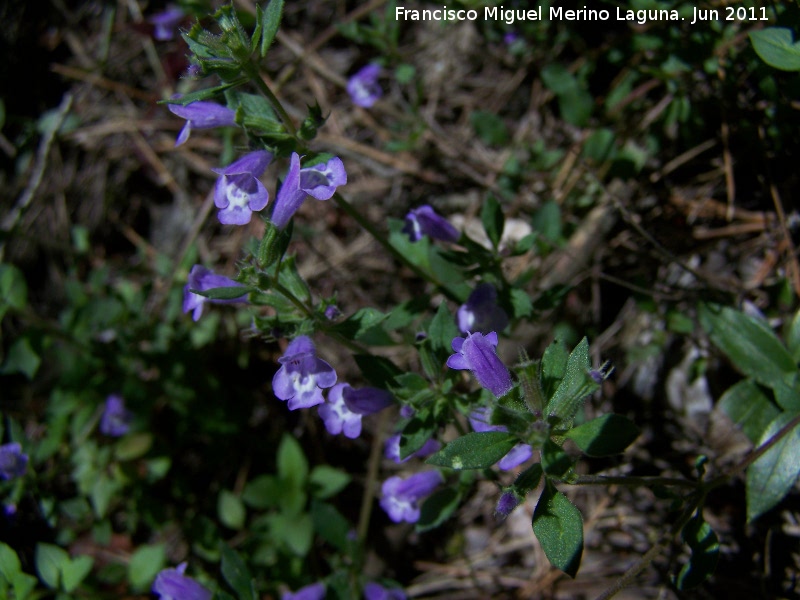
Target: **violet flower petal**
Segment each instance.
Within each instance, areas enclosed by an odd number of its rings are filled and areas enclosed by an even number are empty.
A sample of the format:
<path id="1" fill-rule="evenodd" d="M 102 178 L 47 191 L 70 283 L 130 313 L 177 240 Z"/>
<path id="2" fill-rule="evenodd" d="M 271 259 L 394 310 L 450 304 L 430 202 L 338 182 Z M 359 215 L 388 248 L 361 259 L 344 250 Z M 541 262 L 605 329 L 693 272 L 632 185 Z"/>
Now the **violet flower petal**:
<path id="1" fill-rule="evenodd" d="M 361 423 L 362 415 L 351 411 L 346 404 L 344 397 L 344 392 L 350 388 L 349 384 L 343 383 L 332 387 L 328 395 L 328 400 L 318 408 L 318 412 L 325 424 L 327 431 L 332 435 L 338 435 L 342 433 L 347 437 L 351 439 L 356 439 L 360 434 L 362 425 Z"/>
<path id="2" fill-rule="evenodd" d="M 152 587 L 152 592 L 158 595 L 161 600 L 211 600 L 213 593 L 191 578 L 184 575 L 186 568 L 186 563 L 184 562 L 174 569 L 165 569 L 158 573 Z"/>
<path id="3" fill-rule="evenodd" d="M 120 395 L 112 394 L 107 397 L 105 403 L 104 411 L 101 418 L 99 429 L 105 435 L 113 437 L 119 437 L 125 435 L 130 429 L 131 423 L 133 419 L 133 414 L 125 408 L 124 400 Z"/>
<path id="4" fill-rule="evenodd" d="M 378 81 L 381 71 L 380 65 L 374 63 L 365 66 L 348 79 L 346 89 L 354 104 L 361 107 L 368 108 L 372 106 L 382 97 L 383 93 Z"/>
<path id="5" fill-rule="evenodd" d="M 13 442 L 0 446 L 0 478 L 7 480 L 25 475 L 27 468 L 29 457 L 22 452 L 21 443 Z"/>
<path id="6" fill-rule="evenodd" d="M 407 234 L 412 242 L 418 242 L 424 234 L 433 239 L 450 242 L 457 242 L 460 237 L 461 233 L 445 219 L 436 213 L 430 205 L 423 205 L 418 208 L 410 210 L 405 219 L 405 224 L 402 230 L 403 233 Z"/>

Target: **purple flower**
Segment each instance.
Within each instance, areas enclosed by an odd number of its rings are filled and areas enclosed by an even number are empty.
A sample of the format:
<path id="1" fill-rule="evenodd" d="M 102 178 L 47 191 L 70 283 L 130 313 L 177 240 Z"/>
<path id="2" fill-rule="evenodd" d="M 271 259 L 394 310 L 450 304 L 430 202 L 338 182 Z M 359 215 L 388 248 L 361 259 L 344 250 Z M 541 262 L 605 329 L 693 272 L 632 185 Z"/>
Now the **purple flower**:
<path id="1" fill-rule="evenodd" d="M 355 413 L 363 415 L 368 415 L 373 414 L 390 406 L 394 403 L 393 396 L 385 390 L 373 387 L 355 388 L 348 387 L 343 390 L 344 402 L 349 410 Z"/>
<path id="2" fill-rule="evenodd" d="M 427 440 L 423 446 L 418 450 L 409 455 L 403 459 L 400 458 L 400 447 L 401 433 L 390 436 L 385 443 L 384 456 L 389 459 L 397 463 L 402 463 L 407 461 L 413 457 L 426 457 L 438 451 L 441 447 L 440 443 L 433 439 Z"/>
<path id="3" fill-rule="evenodd" d="M 509 46 L 522 38 L 518 33 L 514 32 L 508 32 L 504 34 L 503 40 L 505 44 Z"/>
<path id="4" fill-rule="evenodd" d="M 221 176 L 217 180 L 214 193 L 215 205 L 221 209 L 218 213 L 218 219 L 222 224 L 244 225 L 250 222 L 253 211 L 260 211 L 266 206 L 269 198 L 268 192 L 259 179 L 272 159 L 272 153 L 262 150 L 249 153 L 225 168 L 212 170 Z"/>
<path id="5" fill-rule="evenodd" d="M 381 71 L 380 65 L 376 64 L 369 64 L 350 77 L 347 84 L 347 91 L 351 98 L 354 104 L 361 107 L 368 108 L 374 105 L 382 96 L 383 92 L 377 81 Z"/>
<path id="6" fill-rule="evenodd" d="M 519 498 L 513 492 L 507 491 L 502 494 L 495 508 L 495 514 L 504 518 L 508 516 L 520 503 Z"/>
<path id="7" fill-rule="evenodd" d="M 497 303 L 497 291 L 491 283 L 484 283 L 477 286 L 469 296 L 466 303 L 460 306 L 457 312 L 458 327 L 462 333 L 475 332 L 487 333 L 493 331 L 502 331 L 507 326 L 509 321 L 506 313 Z"/>
<path id="8" fill-rule="evenodd" d="M 337 319 L 343 315 L 339 308 L 335 305 L 329 305 L 324 309 L 324 314 L 327 319 L 332 321 Z"/>
<path id="9" fill-rule="evenodd" d="M 166 9 L 149 17 L 147 21 L 154 26 L 154 30 L 153 35 L 156 40 L 163 41 L 173 40 L 177 26 L 182 20 L 185 14 L 180 7 L 170 4 Z"/>
<path id="10" fill-rule="evenodd" d="M 319 407 L 318 411 L 320 416 L 323 420 L 329 433 L 335 435 L 342 433 L 347 437 L 353 439 L 360 435 L 362 416 L 375 413 L 392 404 L 393 400 L 392 396 L 384 390 L 369 387 L 357 389 L 353 388 L 348 384 L 343 383 L 334 386 L 329 392 L 328 401 Z"/>
<path id="11" fill-rule="evenodd" d="M 386 588 L 375 582 L 371 582 L 366 584 L 363 590 L 364 600 L 406 600 L 407 598 L 406 594 L 401 590 L 396 588 Z"/>
<path id="12" fill-rule="evenodd" d="M 403 233 L 407 234 L 412 242 L 417 242 L 426 234 L 429 238 L 450 242 L 456 242 L 460 237 L 460 232 L 445 219 L 436 213 L 430 205 L 424 205 L 412 210 L 405 216 L 405 224 L 402 230 Z"/>
<path id="13" fill-rule="evenodd" d="M 523 443 L 519 443 L 512 448 L 497 464 L 500 469 L 505 471 L 510 470 L 529 460 L 533 454 L 533 450 L 531 446 Z M 477 432 L 489 432 L 493 431 L 508 432 L 507 428 L 502 425 L 494 425 L 490 424 L 491 418 L 491 409 L 487 407 L 481 407 L 472 411 L 468 418 L 473 430 Z"/>
<path id="14" fill-rule="evenodd" d="M 497 356 L 495 351 L 498 341 L 496 332 L 491 332 L 486 335 L 479 333 L 468 333 L 465 338 L 457 337 L 452 340 L 452 349 L 456 352 L 447 359 L 447 366 L 453 369 L 467 369 L 471 371 L 482 387 L 489 390 L 497 397 L 501 397 L 509 391 L 513 385 L 509 371 Z"/>
<path id="15" fill-rule="evenodd" d="M 7 480 L 25 475 L 29 458 L 26 454 L 22 453 L 21 443 L 13 442 L 0 446 L 0 478 Z"/>
<path id="16" fill-rule="evenodd" d="M 231 299 L 212 299 L 193 292 L 191 290 L 206 291 L 217 288 L 228 287 L 245 287 L 241 284 L 222 275 L 217 275 L 201 265 L 194 265 L 189 274 L 188 281 L 184 289 L 183 312 L 187 313 L 191 311 L 193 320 L 198 321 L 202 314 L 204 304 L 208 302 L 220 304 L 226 304 L 246 301 L 246 293 L 239 297 Z"/>
<path id="17" fill-rule="evenodd" d="M 326 591 L 325 586 L 321 581 L 304 587 L 295 592 L 286 592 L 281 595 L 281 600 L 321 600 L 325 597 Z"/>
<path id="18" fill-rule="evenodd" d="M 438 471 L 429 471 L 415 474 L 405 479 L 398 476 L 391 477 L 382 484 L 382 497 L 379 503 L 387 513 L 392 521 L 396 523 L 405 522 L 414 523 L 418 521 L 420 514 L 419 501 L 430 494 L 444 480 Z"/>
<path id="19" fill-rule="evenodd" d="M 343 391 L 350 388 L 349 384 L 343 383 L 332 387 L 328 395 L 327 401 L 320 406 L 318 410 L 320 416 L 324 421 L 327 431 L 332 435 L 337 435 L 343 433 L 347 437 L 351 439 L 357 438 L 360 434 L 362 426 L 361 420 L 362 416 L 360 413 L 352 412 L 347 406 L 344 399 Z"/>
<path id="20" fill-rule="evenodd" d="M 188 563 L 184 562 L 174 569 L 173 568 L 165 569 L 158 573 L 152 587 L 152 592 L 158 595 L 161 600 L 211 600 L 213 593 L 191 578 L 184 575 Z"/>
<path id="21" fill-rule="evenodd" d="M 105 435 L 113 437 L 119 437 L 128 433 L 133 418 L 133 414 L 125 408 L 124 400 L 120 395 L 113 394 L 108 396 L 105 402 L 105 406 L 100 423 L 100 431 Z"/>
<path id="22" fill-rule="evenodd" d="M 334 368 L 328 363 L 316 357 L 314 343 L 306 336 L 300 336 L 289 344 L 284 354 L 278 361 L 282 365 L 274 375 L 272 383 L 274 394 L 281 400 L 288 401 L 288 408 L 292 410 L 310 407 L 324 403 L 324 399 L 320 388 L 329 388 L 335 384 L 337 378 Z"/>
<path id="23" fill-rule="evenodd" d="M 297 153 L 293 153 L 290 160 L 290 167 L 278 193 L 273 209 L 271 220 L 278 227 L 283 229 L 309 195 L 318 200 L 328 200 L 333 196 L 338 186 L 346 184 L 347 180 L 347 175 L 342 162 L 338 157 L 333 157 L 327 162 L 304 168 L 300 168 L 300 158 Z"/>
<path id="24" fill-rule="evenodd" d="M 193 129 L 209 129 L 224 126 L 235 126 L 235 111 L 213 102 L 197 101 L 186 105 L 172 104 L 166 105 L 171 112 L 187 121 L 177 137 L 175 147 L 179 146 L 187 141 Z M 172 98 L 180 98 L 179 94 Z"/>

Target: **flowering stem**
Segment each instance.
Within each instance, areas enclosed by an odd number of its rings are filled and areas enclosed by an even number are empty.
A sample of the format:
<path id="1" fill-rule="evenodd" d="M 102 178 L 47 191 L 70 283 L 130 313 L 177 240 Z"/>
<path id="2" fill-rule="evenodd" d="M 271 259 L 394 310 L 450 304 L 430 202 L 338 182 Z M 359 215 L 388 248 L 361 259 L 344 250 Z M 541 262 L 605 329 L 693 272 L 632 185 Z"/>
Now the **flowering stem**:
<path id="1" fill-rule="evenodd" d="M 366 540 L 373 503 L 374 491 L 381 459 L 383 443 L 383 435 L 388 415 L 388 411 L 384 410 L 380 414 L 378 422 L 372 442 L 371 452 L 368 460 L 366 478 L 360 511 L 357 533 L 358 540 L 363 544 Z"/>
<path id="2" fill-rule="evenodd" d="M 296 137 L 297 131 L 295 126 L 291 118 L 278 99 L 263 79 L 256 65 L 251 62 L 244 64 L 244 71 L 255 84 L 270 103 L 279 116 L 289 132 L 292 136 Z"/>
<path id="3" fill-rule="evenodd" d="M 388 237 L 377 230 L 372 223 L 365 218 L 353 205 L 337 192 L 335 192 L 333 198 L 339 207 L 349 215 L 379 243 L 395 258 L 410 268 L 418 276 L 437 286 L 448 298 L 456 302 L 461 303 L 460 298 L 444 284 L 436 279 L 432 274 L 426 272 L 410 261 L 390 243 Z"/>

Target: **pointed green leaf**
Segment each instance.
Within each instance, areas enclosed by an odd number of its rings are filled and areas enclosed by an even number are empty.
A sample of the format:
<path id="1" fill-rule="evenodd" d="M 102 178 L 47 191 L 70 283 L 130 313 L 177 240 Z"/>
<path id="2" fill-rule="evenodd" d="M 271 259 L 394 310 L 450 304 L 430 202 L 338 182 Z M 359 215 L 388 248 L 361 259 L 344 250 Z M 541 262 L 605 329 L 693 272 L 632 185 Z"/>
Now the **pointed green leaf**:
<path id="1" fill-rule="evenodd" d="M 246 516 L 246 510 L 240 497 L 228 490 L 223 489 L 218 496 L 217 511 L 220 522 L 228 528 L 238 530 L 244 527 Z"/>
<path id="2" fill-rule="evenodd" d="M 309 481 L 312 495 L 316 498 L 323 499 L 336 495 L 350 483 L 351 479 L 350 475 L 343 471 L 327 465 L 317 465 L 312 470 L 310 474 Z"/>
<path id="3" fill-rule="evenodd" d="M 570 354 L 567 362 L 564 376 L 553 395 L 547 404 L 545 410 L 546 417 L 556 417 L 563 422 L 567 423 L 572 420 L 587 396 L 598 389 L 599 385 L 588 375 L 591 367 L 588 339 L 584 337 Z"/>
<path id="4" fill-rule="evenodd" d="M 716 568 L 719 556 L 719 542 L 717 536 L 708 524 L 703 520 L 702 516 L 698 514 L 687 523 L 682 530 L 682 540 L 690 547 L 691 555 L 688 563 L 684 565 L 677 577 L 675 583 L 677 588 L 683 591 L 697 586 L 713 574 Z"/>
<path id="5" fill-rule="evenodd" d="M 394 381 L 394 378 L 403 372 L 391 361 L 387 358 L 370 354 L 357 354 L 353 356 L 362 374 L 371 385 L 383 389 L 389 389 Z"/>
<path id="6" fill-rule="evenodd" d="M 460 493 L 454 488 L 448 487 L 436 491 L 423 502 L 420 512 L 420 517 L 416 525 L 416 531 L 423 532 L 436 528 L 446 521 L 457 509 L 460 503 L 461 497 Z"/>
<path id="7" fill-rule="evenodd" d="M 128 579 L 134 589 L 141 591 L 148 590 L 152 584 L 157 574 L 164 568 L 166 561 L 166 548 L 165 544 L 152 544 L 138 547 L 131 556 L 128 566 Z"/>
<path id="8" fill-rule="evenodd" d="M 594 419 L 570 430 L 564 435 L 569 439 L 573 440 L 580 449 L 589 456 L 598 457 L 609 456 L 621 453 L 639 436 L 639 429 L 629 420 L 621 415 L 609 414 Z"/>
<path id="9" fill-rule="evenodd" d="M 504 215 L 500 204 L 493 196 L 489 195 L 483 205 L 481 212 L 481 219 L 485 231 L 494 248 L 498 249 L 504 228 Z"/>
<path id="10" fill-rule="evenodd" d="M 796 363 L 800 363 L 800 309 L 795 314 L 786 337 L 787 343 L 787 347 L 792 357 Z"/>
<path id="11" fill-rule="evenodd" d="M 442 301 L 438 306 L 437 311 L 428 328 L 428 338 L 434 349 L 438 351 L 452 352 L 452 340 L 461 335 L 455 323 L 454 317 L 447 307 L 446 301 Z"/>
<path id="12" fill-rule="evenodd" d="M 236 593 L 239 600 L 257 600 L 257 595 L 253 585 L 253 579 L 248 569 L 246 564 L 239 554 L 229 547 L 225 542 L 220 543 L 221 557 L 221 571 L 225 580 Z"/>
<path id="13" fill-rule="evenodd" d="M 248 294 L 250 290 L 248 288 L 241 286 L 227 286 L 204 290 L 189 289 L 190 292 L 213 300 L 230 300 L 242 298 Z"/>
<path id="14" fill-rule="evenodd" d="M 21 572 L 21 563 L 15 551 L 8 545 L 0 541 L 0 574 L 8 579 L 15 573 Z"/>
<path id="15" fill-rule="evenodd" d="M 43 543 L 37 543 L 35 551 L 35 559 L 36 569 L 41 580 L 49 587 L 53 589 L 58 589 L 60 585 L 62 566 L 70 560 L 69 555 L 66 551 L 59 547 L 54 545 Z"/>
<path id="16" fill-rule="evenodd" d="M 313 501 L 311 507 L 311 513 L 314 531 L 324 540 L 338 549 L 342 551 L 350 551 L 351 542 L 349 535 L 353 528 L 349 521 L 333 506 L 325 502 Z"/>
<path id="17" fill-rule="evenodd" d="M 260 15 L 260 24 L 262 29 L 261 33 L 260 56 L 264 58 L 278 31 L 280 24 L 284 4 L 283 0 L 270 0 L 266 7 Z"/>
<path id="18" fill-rule="evenodd" d="M 242 499 L 248 506 L 258 509 L 264 509 L 278 506 L 281 495 L 282 487 L 279 481 L 275 476 L 269 475 L 261 475 L 248 482 L 245 486 L 242 495 Z"/>
<path id="19" fill-rule="evenodd" d="M 583 524 L 580 512 L 563 494 L 559 492 L 551 482 L 547 481 L 544 489 L 534 512 L 532 523 L 534 532 L 551 564 L 571 577 L 575 577 L 580 565 L 583 548 Z"/>
<path id="20" fill-rule="evenodd" d="M 277 467 L 278 475 L 282 482 L 294 488 L 301 489 L 305 487 L 308 474 L 308 462 L 298 441 L 292 436 L 288 434 L 284 434 L 277 451 Z"/>
<path id="21" fill-rule="evenodd" d="M 778 504 L 792 488 L 800 473 L 800 426 L 795 426 L 792 430 L 747 468 L 746 479 L 747 521 L 752 521 Z M 798 414 L 782 413 L 769 425 L 761 439 L 759 445 L 766 443 L 782 428 L 793 420 Z"/>
<path id="22" fill-rule="evenodd" d="M 719 347 L 742 373 L 775 390 L 777 402 L 787 410 L 800 410 L 800 395 L 792 390 L 797 373 L 797 366 L 792 357 L 774 333 L 763 320 L 747 315 L 730 307 L 702 304 L 699 308 L 698 314 L 702 325 L 715 345 Z"/>
<path id="23" fill-rule="evenodd" d="M 471 432 L 449 443 L 441 450 L 429 458 L 426 462 L 432 465 L 451 468 L 456 470 L 469 469 L 481 469 L 490 467 L 504 457 L 519 440 L 515 435 L 503 432 Z"/>
<path id="24" fill-rule="evenodd" d="M 401 460 L 406 458 L 423 447 L 426 442 L 431 438 L 437 429 L 437 425 L 433 416 L 433 411 L 431 407 L 426 407 L 417 412 L 406 424 L 401 433 L 400 444 L 400 456 Z"/>
<path id="25" fill-rule="evenodd" d="M 740 427 L 750 440 L 755 443 L 760 439 L 767 427 L 781 412 L 766 394 L 763 388 L 749 378 L 739 382 L 725 391 L 719 401 L 718 405 L 736 425 Z"/>
<path id="26" fill-rule="evenodd" d="M 759 30 L 750 32 L 749 36 L 755 50 L 761 59 L 770 66 L 787 71 L 800 71 L 800 43 L 794 43 L 792 29 L 780 27 L 769 27 Z"/>

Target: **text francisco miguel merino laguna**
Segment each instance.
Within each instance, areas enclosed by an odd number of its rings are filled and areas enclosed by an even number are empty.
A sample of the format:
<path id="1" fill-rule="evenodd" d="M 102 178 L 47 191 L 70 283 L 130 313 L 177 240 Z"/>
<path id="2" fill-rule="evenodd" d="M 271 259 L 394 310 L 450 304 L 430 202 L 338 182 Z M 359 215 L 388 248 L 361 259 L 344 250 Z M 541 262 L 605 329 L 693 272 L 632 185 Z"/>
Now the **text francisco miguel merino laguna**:
<path id="1" fill-rule="evenodd" d="M 482 16 L 484 20 L 500 20 L 510 25 L 517 21 L 532 21 L 545 19 L 542 6 L 528 9 L 506 9 L 501 6 L 485 7 L 481 10 L 469 9 L 449 9 L 445 6 L 435 9 L 408 9 L 402 6 L 397 6 L 395 12 L 395 20 L 412 21 L 475 21 Z M 677 21 L 682 20 L 677 10 L 658 9 L 636 10 L 616 8 L 615 13 L 605 9 L 597 10 L 584 8 L 576 10 L 569 10 L 550 6 L 549 11 L 549 20 L 590 21 L 606 21 L 615 18 L 622 21 L 634 21 L 641 25 L 651 21 Z M 692 24 L 698 20 L 705 20 L 702 15 L 698 17 L 696 8 Z"/>

